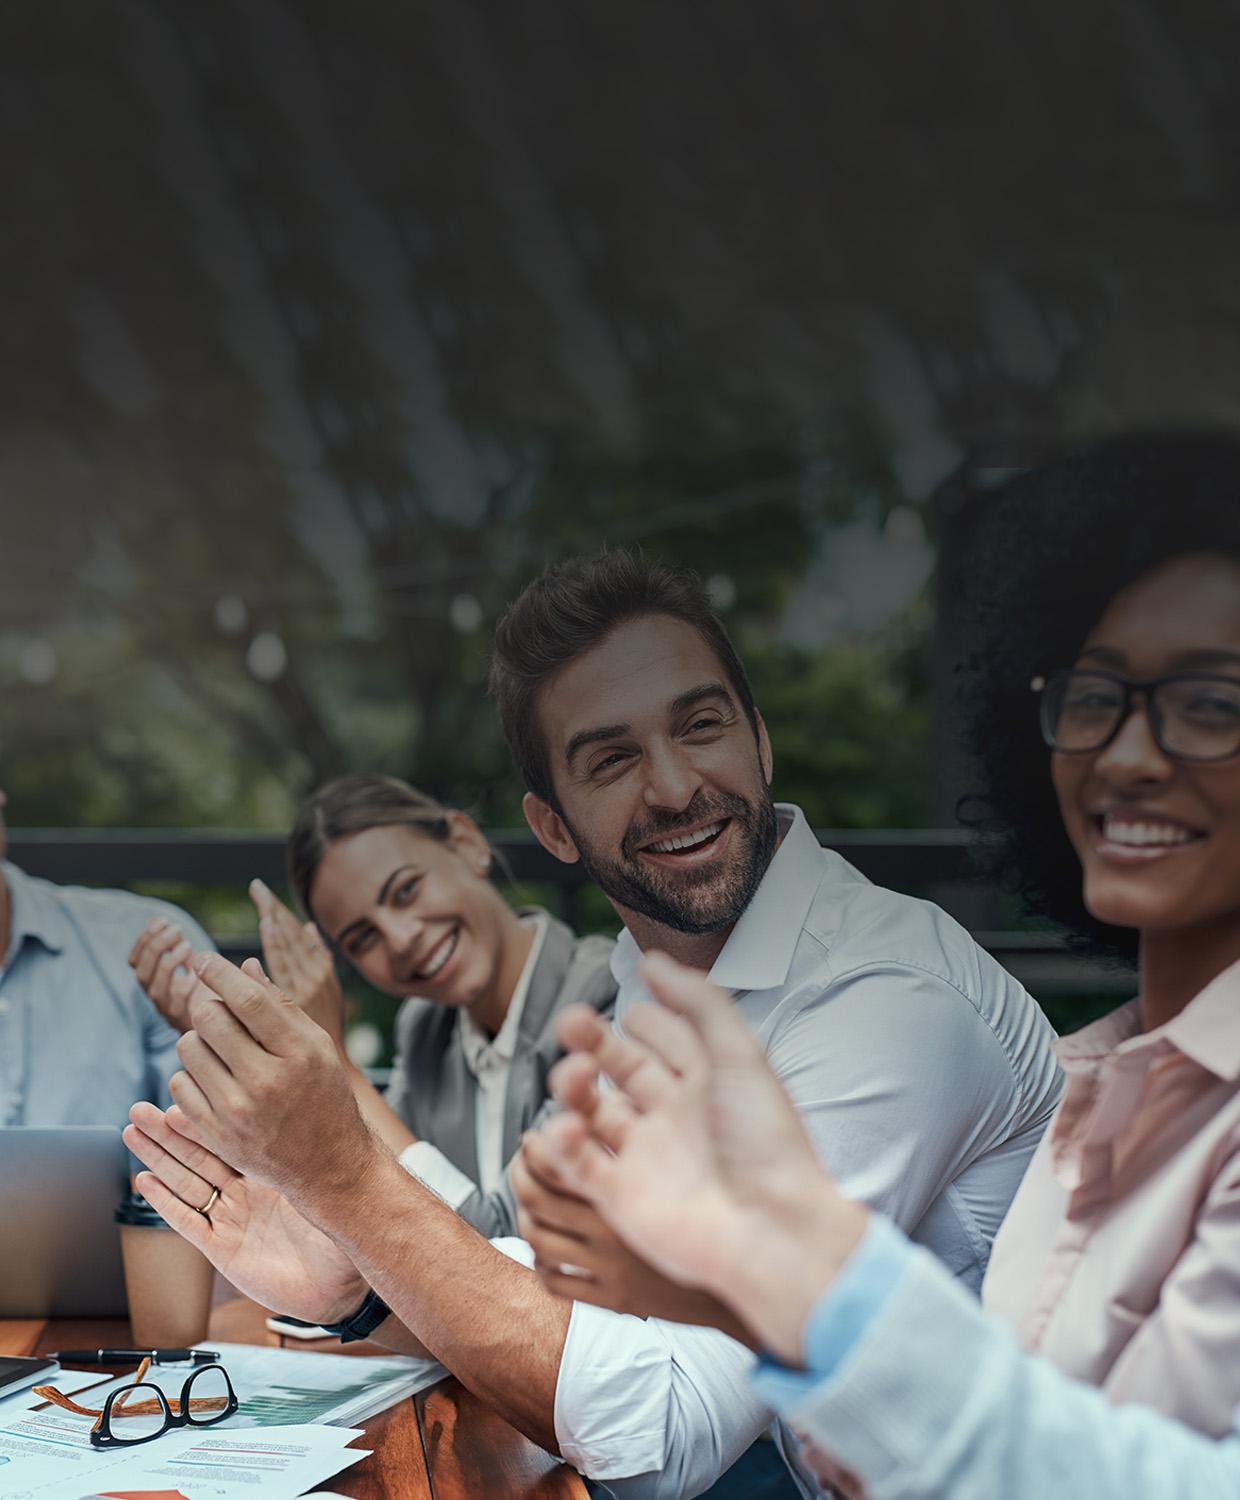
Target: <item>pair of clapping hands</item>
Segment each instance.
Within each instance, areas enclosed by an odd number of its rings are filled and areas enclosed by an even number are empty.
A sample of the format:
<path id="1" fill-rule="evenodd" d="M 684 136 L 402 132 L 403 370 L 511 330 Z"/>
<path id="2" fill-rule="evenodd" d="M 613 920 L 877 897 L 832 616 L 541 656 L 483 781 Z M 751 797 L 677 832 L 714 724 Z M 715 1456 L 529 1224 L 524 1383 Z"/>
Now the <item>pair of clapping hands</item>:
<path id="1" fill-rule="evenodd" d="M 620 1033 L 584 1006 L 566 1008 L 558 1027 L 568 1054 L 552 1072 L 552 1089 L 565 1110 L 526 1138 L 512 1168 L 521 1232 L 535 1249 L 537 1271 L 552 1293 L 628 1312 L 716 1326 L 797 1366 L 808 1315 L 866 1232 L 867 1209 L 842 1195 L 820 1164 L 802 1122 L 731 999 L 701 974 L 657 953 L 642 961 L 641 974 L 657 1004 L 631 1007 Z M 384 1149 L 362 1119 L 332 1035 L 297 1003 L 298 984 L 274 984 L 255 959 L 238 968 L 217 955 L 190 955 L 165 938 L 146 978 L 177 997 L 183 1070 L 170 1081 L 173 1109 L 135 1105 L 124 1139 L 148 1169 L 136 1182 L 158 1211 L 244 1292 L 313 1321 L 336 1321 L 355 1309 L 366 1286 L 345 1253 L 316 1225 L 333 1222 L 333 1199 L 355 1205 Z M 263 950 L 274 973 L 283 955 L 277 922 L 292 943 L 296 919 L 272 897 Z"/>
<path id="2" fill-rule="evenodd" d="M 362 1118 L 344 1059 L 330 1033 L 267 976 L 257 958 L 236 966 L 216 953 L 184 955 L 186 974 L 162 976 L 178 994 L 177 1024 L 186 1028 L 176 1044 L 182 1067 L 168 1082 L 173 1105 L 165 1111 L 146 1101 L 133 1105 L 123 1139 L 148 1170 L 138 1173 L 134 1185 L 173 1228 L 199 1248 L 232 1283 L 259 1302 L 313 1322 L 337 1321 L 355 1310 L 367 1287 L 350 1259 L 316 1223 L 326 1216 L 325 1205 L 367 1191 L 367 1166 L 390 1156 Z M 268 955 L 280 950 L 264 934 Z"/>
<path id="3" fill-rule="evenodd" d="M 343 996 L 333 960 L 313 922 L 301 923 L 261 880 L 253 879 L 248 890 L 258 912 L 260 937 L 266 970 L 278 988 L 330 1034 L 337 1047 L 343 1050 Z M 193 966 L 197 954 L 178 928 L 163 917 L 153 917 L 140 934 L 127 959 L 139 983 L 163 1016 L 180 1032 L 191 1030 L 190 1002 L 201 984 Z"/>
<path id="4" fill-rule="evenodd" d="M 804 1125 L 730 997 L 697 972 L 655 953 L 642 961 L 641 975 L 658 1005 L 639 1005 L 626 1012 L 623 1033 L 579 1005 L 564 1011 L 558 1030 L 569 1055 L 552 1072 L 552 1090 L 565 1110 L 525 1139 L 513 1169 L 521 1232 L 535 1250 L 537 1271 L 552 1292 L 622 1311 L 718 1326 L 796 1366 L 802 1362 L 802 1334 L 810 1311 L 865 1234 L 866 1208 L 842 1195 L 821 1166 Z"/>

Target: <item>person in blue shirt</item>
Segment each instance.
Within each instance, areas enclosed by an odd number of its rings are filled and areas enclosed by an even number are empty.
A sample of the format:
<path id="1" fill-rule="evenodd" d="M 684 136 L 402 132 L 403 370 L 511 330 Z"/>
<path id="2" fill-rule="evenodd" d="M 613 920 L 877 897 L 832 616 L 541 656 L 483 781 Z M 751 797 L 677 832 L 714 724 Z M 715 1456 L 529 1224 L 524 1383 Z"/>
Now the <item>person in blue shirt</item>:
<path id="1" fill-rule="evenodd" d="M 140 1100 L 168 1103 L 168 1080 L 180 1067 L 175 1047 L 179 1034 L 162 1018 L 136 980 L 127 960 L 130 949 L 148 922 L 166 921 L 178 924 L 195 945 L 213 946 L 199 927 L 177 907 L 120 891 L 64 886 L 30 876 L 5 859 L 4 796 L 0 795 L 0 1127 L 125 1126 L 131 1105 Z"/>

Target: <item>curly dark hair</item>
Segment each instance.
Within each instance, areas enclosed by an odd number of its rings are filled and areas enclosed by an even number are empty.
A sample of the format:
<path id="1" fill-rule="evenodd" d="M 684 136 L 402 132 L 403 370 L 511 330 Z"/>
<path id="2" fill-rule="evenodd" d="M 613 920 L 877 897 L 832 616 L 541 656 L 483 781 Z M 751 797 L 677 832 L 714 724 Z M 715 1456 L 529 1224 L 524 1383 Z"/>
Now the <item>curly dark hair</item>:
<path id="1" fill-rule="evenodd" d="M 1240 558 L 1240 438 L 1219 431 L 1189 431 L 1119 436 L 1040 468 L 971 501 L 978 521 L 968 556 L 972 595 L 966 608 L 980 647 L 960 668 L 960 722 L 975 769 L 976 791 L 957 806 L 960 820 L 988 835 L 980 855 L 991 876 L 1022 895 L 1030 910 L 1062 924 L 1075 944 L 1131 961 L 1136 951 L 1137 933 L 1095 921 L 1084 907 L 1079 863 L 1063 828 L 1049 772 L 1049 754 L 1039 733 L 1037 700 L 1029 685 L 1034 677 L 1072 664 L 1087 635 L 1117 592 L 1171 558 L 1204 552 Z"/>

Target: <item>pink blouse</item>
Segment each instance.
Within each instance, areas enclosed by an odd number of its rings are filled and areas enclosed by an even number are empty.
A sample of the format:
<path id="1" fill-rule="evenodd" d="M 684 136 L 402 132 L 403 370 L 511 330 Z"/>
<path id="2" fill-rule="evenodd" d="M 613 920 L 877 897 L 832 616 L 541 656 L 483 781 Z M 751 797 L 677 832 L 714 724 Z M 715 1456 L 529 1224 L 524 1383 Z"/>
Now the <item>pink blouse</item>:
<path id="1" fill-rule="evenodd" d="M 1177 1018 L 1143 1035 L 1136 1001 L 1055 1044 L 1066 1078 L 1065 1094 L 996 1238 L 982 1294 L 985 1306 L 1014 1325 L 1026 1347 L 1047 1357 L 1064 1372 L 1101 1387 L 1114 1401 L 1146 1403 L 1215 1436 L 1227 1433 L 1240 1398 L 1240 968 L 1238 963 L 1215 978 Z"/>

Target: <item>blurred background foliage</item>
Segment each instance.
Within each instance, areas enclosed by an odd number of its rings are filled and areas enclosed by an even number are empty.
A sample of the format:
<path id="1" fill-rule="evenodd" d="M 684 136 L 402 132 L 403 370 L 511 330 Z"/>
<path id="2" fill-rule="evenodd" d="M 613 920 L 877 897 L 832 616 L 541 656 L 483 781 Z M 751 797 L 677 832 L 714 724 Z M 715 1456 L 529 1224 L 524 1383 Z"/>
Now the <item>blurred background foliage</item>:
<path id="1" fill-rule="evenodd" d="M 518 824 L 520 794 L 483 692 L 489 632 L 506 601 L 549 559 L 626 541 L 699 569 L 745 656 L 777 750 L 777 792 L 801 802 L 819 827 L 948 823 L 961 776 L 942 717 L 954 658 L 966 645 L 933 581 L 934 549 L 951 546 L 958 497 L 1061 443 L 1140 423 L 1235 421 L 1240 383 L 1237 176 L 1239 14 L 1197 1 L 1056 0 L 1018 12 L 958 0 L 892 17 L 864 0 L 576 4 L 571 0 L 217 0 L 205 7 L 115 0 L 79 5 L 12 0 L 0 16 L 0 160 L 6 185 L 0 332 L 0 773 L 16 825 L 286 829 L 298 799 L 323 778 L 354 767 L 398 772 L 499 827 Z M 222 895 L 208 916 L 248 923 Z"/>

